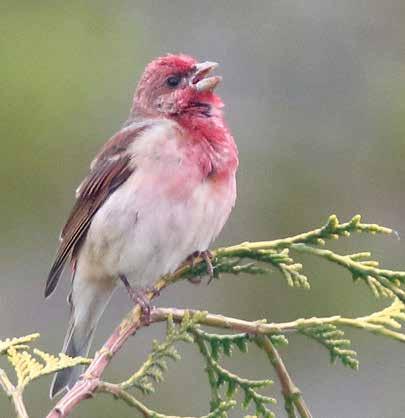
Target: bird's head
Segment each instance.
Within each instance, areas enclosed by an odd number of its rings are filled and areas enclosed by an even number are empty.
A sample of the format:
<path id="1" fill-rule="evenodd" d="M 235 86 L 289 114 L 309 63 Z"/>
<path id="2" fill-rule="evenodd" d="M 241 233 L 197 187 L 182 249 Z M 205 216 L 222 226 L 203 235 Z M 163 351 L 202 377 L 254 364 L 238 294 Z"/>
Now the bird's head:
<path id="1" fill-rule="evenodd" d="M 200 62 L 189 56 L 182 54 L 178 55 L 169 55 L 158 58 L 148 64 L 142 76 L 135 92 L 131 115 L 136 116 L 177 118 L 189 113 L 193 113 L 210 117 L 212 108 L 222 108 L 222 103 L 219 97 L 212 92 L 222 79 L 218 76 L 210 76 L 211 71 L 216 68 L 218 64 L 214 62 Z"/>

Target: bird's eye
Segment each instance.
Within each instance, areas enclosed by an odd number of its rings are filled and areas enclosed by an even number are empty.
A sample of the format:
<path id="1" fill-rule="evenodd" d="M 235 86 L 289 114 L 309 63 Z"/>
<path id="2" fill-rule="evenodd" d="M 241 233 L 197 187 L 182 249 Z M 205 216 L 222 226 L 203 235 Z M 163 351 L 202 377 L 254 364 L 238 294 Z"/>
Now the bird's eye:
<path id="1" fill-rule="evenodd" d="M 166 83 L 169 87 L 173 88 L 178 86 L 180 84 L 181 78 L 180 76 L 176 75 L 175 75 L 167 78 Z"/>

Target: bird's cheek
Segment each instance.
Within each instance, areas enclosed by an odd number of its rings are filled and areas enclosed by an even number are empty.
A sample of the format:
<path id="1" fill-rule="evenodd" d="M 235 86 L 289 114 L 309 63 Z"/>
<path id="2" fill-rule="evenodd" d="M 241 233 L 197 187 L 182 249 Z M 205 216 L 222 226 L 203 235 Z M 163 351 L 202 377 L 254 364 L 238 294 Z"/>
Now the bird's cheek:
<path id="1" fill-rule="evenodd" d="M 159 111 L 160 112 L 166 114 L 170 114 L 177 113 L 177 108 L 176 103 L 169 99 L 170 98 L 166 98 L 160 97 L 162 98 L 157 99 L 155 106 Z"/>
<path id="2" fill-rule="evenodd" d="M 153 107 L 157 109 L 160 112 L 164 113 L 165 111 L 164 101 L 162 97 L 158 97 L 155 101 Z"/>

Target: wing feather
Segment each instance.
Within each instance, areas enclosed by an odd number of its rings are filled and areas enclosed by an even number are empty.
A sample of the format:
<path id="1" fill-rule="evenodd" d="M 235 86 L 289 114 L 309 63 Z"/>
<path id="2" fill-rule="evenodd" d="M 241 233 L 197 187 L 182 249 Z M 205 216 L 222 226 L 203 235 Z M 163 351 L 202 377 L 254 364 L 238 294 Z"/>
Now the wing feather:
<path id="1" fill-rule="evenodd" d="M 131 129 L 127 128 L 117 134 L 106 143 L 93 162 L 88 176 L 79 187 L 77 194 L 77 199 L 68 219 L 62 231 L 60 243 L 54 262 L 49 273 L 45 288 L 45 297 L 49 296 L 54 290 L 65 265 L 72 252 L 76 254 L 87 233 L 93 218 L 97 211 L 114 191 L 128 179 L 135 169 L 130 163 L 131 158 L 127 151 L 129 145 L 149 126 L 145 124 Z"/>

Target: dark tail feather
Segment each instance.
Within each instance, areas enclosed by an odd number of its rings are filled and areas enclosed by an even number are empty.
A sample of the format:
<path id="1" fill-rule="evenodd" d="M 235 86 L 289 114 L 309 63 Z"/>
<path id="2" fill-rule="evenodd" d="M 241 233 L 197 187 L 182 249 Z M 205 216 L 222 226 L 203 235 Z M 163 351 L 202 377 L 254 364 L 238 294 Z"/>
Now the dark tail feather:
<path id="1" fill-rule="evenodd" d="M 104 310 L 110 299 L 115 286 L 115 281 L 111 280 L 102 281 L 86 280 L 76 274 L 74 279 L 72 292 L 70 300 L 72 309 L 68 330 L 64 341 L 63 352 L 71 357 L 87 356 L 95 329 Z M 52 398 L 63 391 L 71 389 L 80 376 L 83 371 L 82 365 L 62 370 L 56 374 L 52 383 L 50 393 L 50 397 Z"/>
<path id="2" fill-rule="evenodd" d="M 72 317 L 64 343 L 63 352 L 70 357 L 87 356 L 88 354 L 95 328 L 90 329 L 87 334 L 83 334 L 83 329 L 75 325 Z M 53 398 L 66 390 L 70 390 L 83 372 L 85 366 L 76 366 L 70 368 L 64 369 L 56 373 L 53 380 L 50 390 L 50 398 Z"/>

